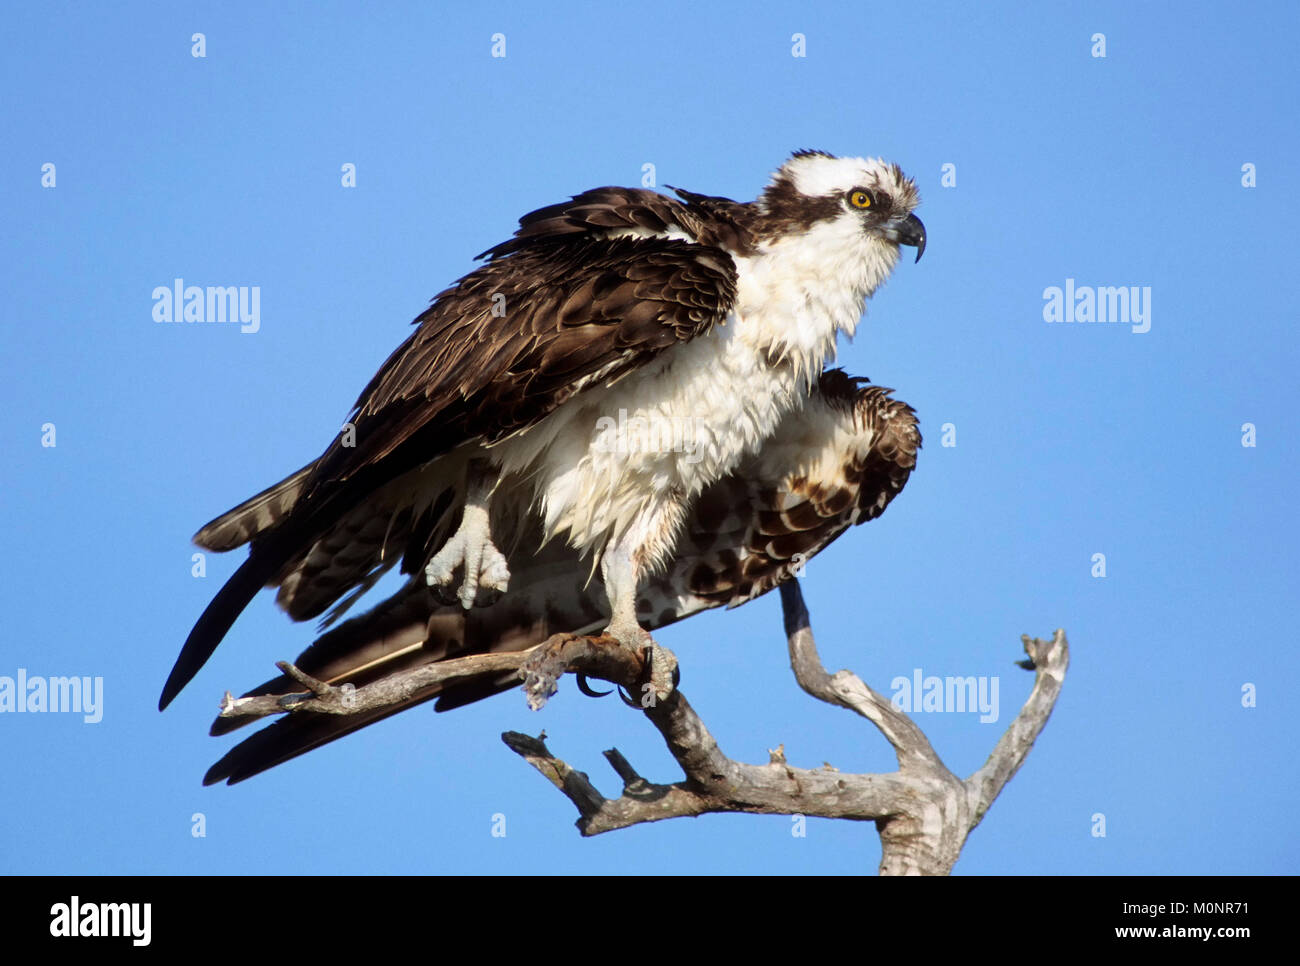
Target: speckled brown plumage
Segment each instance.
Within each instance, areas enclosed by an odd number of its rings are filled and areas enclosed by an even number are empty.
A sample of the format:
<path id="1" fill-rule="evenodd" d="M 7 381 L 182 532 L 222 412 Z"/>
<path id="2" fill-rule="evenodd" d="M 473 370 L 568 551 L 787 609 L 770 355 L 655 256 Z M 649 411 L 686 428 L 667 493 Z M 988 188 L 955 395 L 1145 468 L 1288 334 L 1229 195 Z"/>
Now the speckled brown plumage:
<path id="1" fill-rule="evenodd" d="M 700 494 L 668 569 L 648 579 L 639 596 L 638 616 L 650 630 L 717 606 L 738 606 L 776 587 L 853 525 L 878 517 L 907 482 L 922 442 L 913 410 L 885 389 L 833 370 L 823 373 L 808 409 L 829 414 L 830 436 L 810 438 L 802 449 L 791 450 L 797 465 L 775 470 L 755 460 Z M 552 543 L 535 552 L 518 551 L 511 557 L 512 592 L 493 606 L 468 611 L 439 603 L 419 578 L 369 612 L 346 621 L 321 637 L 295 660 L 298 667 L 321 680 L 362 686 L 391 674 L 461 654 L 521 650 L 562 631 L 584 633 L 601 627 L 608 616 L 598 580 L 586 581 L 591 566 L 561 544 Z M 444 711 L 519 685 L 512 675 L 503 675 L 418 692 L 401 706 L 354 717 L 297 713 L 273 722 L 233 748 L 208 772 L 204 782 L 239 781 L 398 712 L 436 698 Z M 825 449 L 839 470 L 817 481 L 807 478 L 804 457 L 819 455 Z M 301 687 L 283 675 L 246 694 L 290 694 Z M 223 735 L 255 719 L 216 718 L 211 734 Z M 797 426 L 796 440 L 808 430 Z"/>
<path id="2" fill-rule="evenodd" d="M 463 516 L 468 462 L 493 463 L 499 488 L 515 497 L 503 531 L 512 572 L 542 541 L 527 518 L 540 504 L 548 507 L 546 539 L 566 537 L 585 554 L 598 553 L 620 532 L 637 533 L 636 559 L 663 561 L 692 500 L 750 451 L 757 450 L 829 357 L 837 334 L 852 334 L 864 301 L 891 272 L 900 243 L 924 247 L 924 228 L 910 213 L 917 201 L 914 184 L 879 159 L 842 159 L 806 150 L 785 163 L 755 203 L 677 190 L 675 198 L 644 189 L 601 187 L 523 216 L 514 237 L 484 252 L 487 262 L 438 295 L 362 392 L 345 429 L 317 460 L 203 527 L 194 539 L 205 548 L 224 552 L 247 543 L 250 555 L 206 607 L 182 648 L 158 702 L 164 708 L 198 671 L 260 588 L 279 587 L 277 600 L 292 618 L 337 617 L 394 565 L 411 574 L 425 565 Z M 901 471 L 866 464 L 768 482 L 784 492 L 781 506 L 751 505 L 752 533 L 699 531 L 689 558 L 702 577 L 692 608 L 760 594 L 794 556 L 814 552 L 854 514 L 827 474 L 887 484 Z M 705 462 L 641 455 L 607 474 L 602 449 L 585 439 L 586 427 L 564 419 L 587 419 L 586 401 L 635 400 L 634 406 L 694 419 L 689 407 L 712 390 L 709 411 L 723 425 L 710 431 Z M 456 647 L 503 639 L 500 611 L 472 616 Z M 690 608 L 650 594 L 643 609 L 661 621 Z M 561 623 L 592 617 L 593 603 L 584 590 Z M 623 585 L 621 619 L 630 624 L 636 577 Z M 711 333 L 729 319 L 746 332 L 746 339 L 731 341 Z M 826 406 L 837 391 L 853 396 L 857 385 L 832 381 L 824 383 Z M 874 193 L 873 207 L 852 202 L 859 180 Z M 882 510 L 890 496 L 877 494 L 872 505 Z M 743 283 L 744 313 L 733 313 Z M 668 474 L 672 486 L 646 485 Z M 693 594 L 683 576 L 672 587 Z M 551 490 L 531 490 L 544 476 Z M 592 494 L 615 493 L 606 504 Z"/>

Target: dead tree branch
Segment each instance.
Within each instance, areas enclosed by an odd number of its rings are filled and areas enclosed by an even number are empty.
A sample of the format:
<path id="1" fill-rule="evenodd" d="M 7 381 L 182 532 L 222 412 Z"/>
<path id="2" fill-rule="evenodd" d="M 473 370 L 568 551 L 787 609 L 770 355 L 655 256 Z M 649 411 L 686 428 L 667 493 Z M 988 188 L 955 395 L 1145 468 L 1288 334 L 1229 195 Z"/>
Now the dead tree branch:
<path id="1" fill-rule="evenodd" d="M 798 582 L 792 578 L 780 587 L 791 666 L 802 689 L 817 699 L 850 710 L 873 723 L 895 749 L 899 770 L 888 774 L 847 774 L 831 768 L 803 769 L 789 765 L 779 747 L 762 766 L 737 762 L 726 756 L 680 690 L 666 688 L 664 662 L 676 660 L 660 647 L 636 653 L 603 636 L 558 635 L 528 651 L 470 656 L 409 669 L 360 688 L 322 683 L 284 661 L 278 667 L 305 687 L 302 693 L 223 699 L 222 716 L 259 716 L 306 711 L 344 715 L 397 705 L 427 686 L 491 672 L 518 669 L 531 707 L 541 707 L 565 672 L 604 680 L 626 689 L 662 737 L 685 777 L 669 785 L 644 779 L 616 749 L 604 755 L 624 784 L 618 798 L 605 798 L 585 774 L 553 755 L 542 740 L 515 732 L 503 733 L 503 741 L 559 789 L 577 807 L 579 831 L 586 837 L 646 822 L 719 812 L 801 815 L 875 822 L 882 841 L 881 875 L 950 873 L 970 833 L 1023 762 L 1054 708 L 1068 664 L 1068 645 L 1061 629 L 1048 641 L 1021 637 L 1028 659 L 1019 663 L 1037 674 L 1031 694 L 982 767 L 964 781 L 947 769 L 916 723 L 850 671 L 828 672 L 821 664 Z"/>
<path id="2" fill-rule="evenodd" d="M 1018 770 L 1051 713 L 1068 664 L 1068 646 L 1063 631 L 1058 630 L 1051 641 L 1022 637 L 1036 681 L 1028 700 L 981 769 L 964 782 L 947 769 L 915 723 L 851 672 L 828 673 L 819 660 L 799 585 L 792 579 L 780 586 L 791 663 L 800 686 L 812 696 L 852 711 L 870 720 L 894 747 L 900 769 L 888 775 L 846 774 L 827 768 L 809 770 L 789 766 L 779 748 L 765 766 L 740 763 L 727 758 L 679 689 L 642 709 L 658 730 L 686 777 L 673 784 L 654 784 L 639 776 L 616 750 L 605 754 L 625 784 L 618 799 L 605 799 L 584 775 L 550 753 L 543 741 L 512 732 L 502 735 L 507 745 L 531 763 L 571 800 L 579 812 L 578 829 L 587 836 L 646 822 L 717 812 L 789 814 L 876 822 L 882 842 L 881 874 L 948 874 L 967 838 L 1011 776 Z M 628 687 L 644 672 L 639 663 L 606 659 L 597 669 L 582 638 L 568 640 L 561 660 L 571 661 L 570 669 Z"/>
<path id="3" fill-rule="evenodd" d="M 260 717 L 278 714 L 307 711 L 326 714 L 347 715 L 398 705 L 418 691 L 431 685 L 488 673 L 517 669 L 526 661 L 532 651 L 475 655 L 424 666 L 393 674 L 360 688 L 347 684 L 337 686 L 316 680 L 288 662 L 277 662 L 277 668 L 304 686 L 308 690 L 282 695 L 260 695 L 236 698 L 226 691 L 221 704 L 220 717 Z"/>

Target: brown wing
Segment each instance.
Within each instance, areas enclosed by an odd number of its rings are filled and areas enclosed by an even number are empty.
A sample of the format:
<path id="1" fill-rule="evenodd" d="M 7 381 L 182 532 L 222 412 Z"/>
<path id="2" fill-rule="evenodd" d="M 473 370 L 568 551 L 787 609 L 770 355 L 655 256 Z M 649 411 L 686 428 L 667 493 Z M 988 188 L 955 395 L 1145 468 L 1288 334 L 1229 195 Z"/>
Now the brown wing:
<path id="1" fill-rule="evenodd" d="M 219 592 L 193 628 L 164 687 L 159 708 L 165 707 L 206 661 L 254 595 L 376 491 L 471 438 L 493 442 L 530 427 L 584 388 L 611 382 L 645 364 L 667 348 L 696 337 L 724 319 L 735 297 L 736 271 L 730 256 L 718 248 L 659 238 L 589 239 L 580 235 L 569 241 L 528 247 L 489 262 L 435 298 L 433 305 L 415 321 L 420 326 L 387 361 L 361 394 L 351 420 L 356 433 L 335 440 L 302 478 L 292 477 L 284 485 L 297 496 L 292 508 L 252 538 L 250 556 Z M 224 517 L 200 531 L 225 535 L 254 530 Z"/>
<path id="2" fill-rule="evenodd" d="M 683 591 L 712 605 L 735 607 L 761 595 L 802 570 L 806 563 L 850 527 L 879 517 L 905 485 L 915 465 L 921 439 L 914 411 L 905 403 L 889 397 L 892 390 L 847 376 L 839 369 L 821 375 L 818 395 L 824 406 L 838 413 L 849 445 L 831 444 L 826 452 L 787 473 L 775 487 L 759 467 L 747 467 L 704 494 L 696 508 L 676 572 L 668 575 L 670 587 L 659 587 L 661 598 L 670 602 Z"/>
<path id="3" fill-rule="evenodd" d="M 682 200 L 673 199 L 650 190 L 608 186 L 590 190 L 561 203 L 539 209 L 524 216 L 514 237 L 482 253 L 478 257 L 497 258 L 536 244 L 559 241 L 576 236 L 611 237 L 620 233 L 665 235 L 675 231 L 684 233 L 700 244 L 714 246 L 739 254 L 748 253 L 754 245 L 752 230 L 758 216 L 753 205 L 739 203 L 726 198 L 706 196 L 675 189 Z"/>
<path id="4" fill-rule="evenodd" d="M 801 412 L 790 415 L 761 452 L 708 489 L 695 504 L 675 556 L 665 572 L 647 582 L 638 601 L 638 620 L 649 630 L 664 626 L 709 608 L 741 605 L 780 584 L 851 526 L 879 516 L 908 480 L 921 442 L 914 412 L 883 389 L 834 371 L 823 373 L 816 393 Z M 397 595 L 320 637 L 294 662 L 304 671 L 330 683 L 362 686 L 401 671 L 465 654 L 523 650 L 558 632 L 585 633 L 601 628 L 609 619 L 600 582 L 587 580 L 591 566 L 558 541 L 536 552 L 511 555 L 512 590 L 493 606 L 469 611 L 436 603 L 419 574 Z M 397 706 L 351 717 L 300 712 L 285 716 L 232 748 L 206 775 L 205 783 L 238 782 L 400 711 L 437 698 L 436 710 L 448 710 L 519 685 L 512 673 L 446 686 L 430 686 Z M 302 687 L 282 675 L 244 695 L 294 693 Z M 219 736 L 260 718 L 216 718 L 211 733 Z"/>
<path id="5" fill-rule="evenodd" d="M 732 259 L 724 251 L 687 242 L 655 239 L 578 240 L 561 245 L 529 248 L 484 266 L 435 298 L 433 306 L 415 320 L 420 327 L 384 364 L 354 406 L 355 447 L 337 439 L 314 468 L 306 490 L 350 478 L 420 435 L 422 461 L 476 436 L 492 443 L 534 424 L 580 390 L 596 382 L 608 383 L 648 362 L 665 349 L 703 333 L 725 318 L 735 297 L 736 272 Z"/>

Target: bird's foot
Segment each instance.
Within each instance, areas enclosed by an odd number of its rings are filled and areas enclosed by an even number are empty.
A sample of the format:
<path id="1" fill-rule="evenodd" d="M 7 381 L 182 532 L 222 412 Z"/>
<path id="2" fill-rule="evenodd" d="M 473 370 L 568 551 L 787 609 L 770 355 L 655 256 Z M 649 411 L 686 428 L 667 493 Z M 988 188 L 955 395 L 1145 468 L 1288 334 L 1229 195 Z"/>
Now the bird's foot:
<path id="1" fill-rule="evenodd" d="M 644 663 L 646 673 L 642 676 L 641 695 L 633 695 L 642 708 L 653 707 L 657 701 L 665 700 L 675 688 L 679 678 L 678 661 L 672 652 L 658 644 L 649 633 L 634 620 L 614 619 L 604 633 L 623 647 L 633 651 L 639 655 Z"/>
<path id="2" fill-rule="evenodd" d="M 638 676 L 640 693 L 623 700 L 632 706 L 649 709 L 668 697 L 675 688 L 679 677 L 677 660 L 671 651 L 658 645 L 648 633 L 634 624 L 634 629 L 612 624 L 610 629 L 599 635 L 556 634 L 538 646 L 521 667 L 519 672 L 524 681 L 523 689 L 530 709 L 538 711 L 557 690 L 559 678 L 571 670 L 571 662 L 581 653 L 583 666 L 591 667 L 590 661 L 604 649 L 631 653 L 640 669 Z M 616 676 L 603 678 L 615 681 L 624 674 L 628 664 L 626 657 L 613 661 L 609 671 Z M 587 687 L 583 693 L 593 694 Z"/>
<path id="3" fill-rule="evenodd" d="M 484 506 L 466 505 L 462 521 L 456 532 L 425 567 L 426 581 L 445 604 L 459 601 L 466 610 L 476 605 L 485 606 L 495 602 L 507 589 L 510 576 L 506 560 L 491 540 L 488 513 Z M 463 578 L 458 589 L 453 590 L 455 573 L 463 569 Z"/>

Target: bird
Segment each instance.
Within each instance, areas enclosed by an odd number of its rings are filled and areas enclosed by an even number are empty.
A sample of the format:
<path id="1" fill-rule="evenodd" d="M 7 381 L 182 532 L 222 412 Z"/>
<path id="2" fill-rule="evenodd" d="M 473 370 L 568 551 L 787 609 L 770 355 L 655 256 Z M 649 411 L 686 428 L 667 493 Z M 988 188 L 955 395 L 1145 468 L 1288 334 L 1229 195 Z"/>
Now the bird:
<path id="1" fill-rule="evenodd" d="M 761 449 L 747 455 L 731 473 L 707 487 L 694 503 L 669 565 L 639 588 L 637 613 L 641 625 L 653 631 L 716 607 L 736 608 L 801 575 L 811 560 L 851 527 L 877 518 L 903 489 L 916 464 L 921 438 L 915 411 L 885 388 L 833 368 L 822 373 L 805 405 L 788 413 Z M 441 662 L 478 654 L 529 650 L 556 634 L 585 634 L 598 630 L 609 618 L 607 601 L 598 587 L 585 579 L 589 570 L 575 550 L 562 542 L 541 543 L 536 519 L 533 534 L 509 557 L 512 589 L 491 604 L 469 610 L 438 598 L 418 571 L 391 598 L 325 632 L 295 659 L 294 667 L 328 684 L 362 687 Z M 449 711 L 519 686 L 519 672 L 488 672 L 415 689 L 390 705 L 343 716 L 297 709 L 233 746 L 205 773 L 204 784 L 235 784 L 381 720 L 434 700 L 437 712 Z M 234 699 L 228 696 L 209 733 L 221 737 L 264 718 L 239 711 L 245 698 L 302 694 L 302 683 L 283 673 Z"/>
<path id="2" fill-rule="evenodd" d="M 914 247 L 918 262 L 927 245 L 916 186 L 895 163 L 803 149 L 782 163 L 755 201 L 744 203 L 670 187 L 673 197 L 646 188 L 601 187 L 525 214 L 512 237 L 477 256 L 484 263 L 433 298 L 410 334 L 363 389 L 341 431 L 316 460 L 208 523 L 193 537 L 197 546 L 220 553 L 248 545 L 249 554 L 195 622 L 162 689 L 160 711 L 191 681 L 262 587 L 277 587 L 277 602 L 291 619 L 336 621 L 393 566 L 412 576 L 408 593 L 474 615 L 520 595 L 519 567 L 546 566 L 546 553 L 573 555 L 559 570 L 598 599 L 606 634 L 622 646 L 661 653 L 637 607 L 642 588 L 669 570 L 687 522 L 697 519 L 703 495 L 763 452 L 816 398 L 840 336 L 852 337 L 870 297 L 891 276 L 902 246 Z"/>

